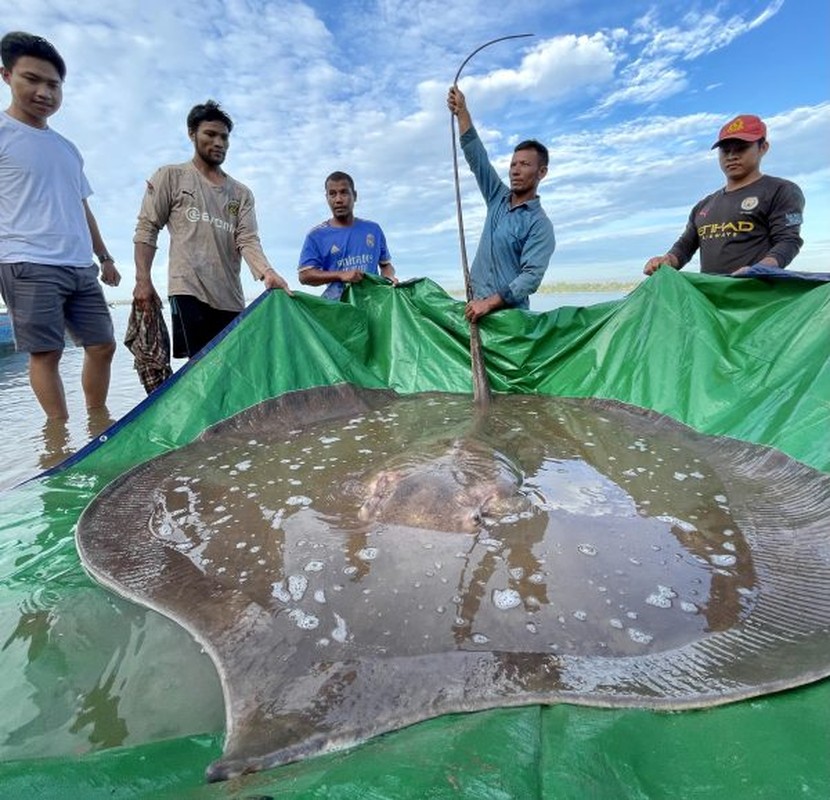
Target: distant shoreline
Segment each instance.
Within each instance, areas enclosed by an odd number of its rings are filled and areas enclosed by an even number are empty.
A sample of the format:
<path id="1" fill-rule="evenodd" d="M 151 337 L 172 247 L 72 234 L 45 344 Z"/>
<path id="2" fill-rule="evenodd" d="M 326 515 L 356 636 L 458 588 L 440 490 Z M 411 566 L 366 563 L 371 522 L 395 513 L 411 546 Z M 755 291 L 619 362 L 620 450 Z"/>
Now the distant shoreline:
<path id="1" fill-rule="evenodd" d="M 634 280 L 634 281 L 578 282 L 558 282 L 541 285 L 537 292 L 542 294 L 555 293 L 600 292 L 629 292 L 636 288 L 641 282 L 641 280 Z"/>
<path id="2" fill-rule="evenodd" d="M 557 282 L 542 284 L 536 292 L 538 294 L 561 294 L 588 293 L 628 293 L 637 287 L 641 281 L 605 281 L 583 282 Z M 466 291 L 462 288 L 455 288 L 447 292 L 453 295 L 463 295 Z"/>

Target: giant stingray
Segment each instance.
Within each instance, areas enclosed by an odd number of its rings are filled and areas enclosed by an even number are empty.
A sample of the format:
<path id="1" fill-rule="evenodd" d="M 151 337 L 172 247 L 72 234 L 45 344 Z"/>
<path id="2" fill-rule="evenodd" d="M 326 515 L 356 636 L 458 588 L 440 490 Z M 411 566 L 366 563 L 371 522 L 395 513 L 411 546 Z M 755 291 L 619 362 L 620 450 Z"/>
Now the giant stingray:
<path id="1" fill-rule="evenodd" d="M 223 757 L 207 770 L 214 781 L 349 745 L 436 715 L 504 706 L 565 702 L 597 706 L 687 709 L 721 704 L 803 684 L 830 675 L 830 478 L 771 449 L 725 438 L 706 437 L 661 415 L 609 401 L 516 396 L 501 398 L 472 427 L 470 399 L 441 395 L 406 398 L 344 385 L 297 392 L 266 402 L 214 427 L 192 444 L 139 466 L 107 486 L 80 517 L 77 538 L 83 564 L 103 585 L 180 623 L 208 650 L 220 675 L 225 698 L 227 732 Z"/>

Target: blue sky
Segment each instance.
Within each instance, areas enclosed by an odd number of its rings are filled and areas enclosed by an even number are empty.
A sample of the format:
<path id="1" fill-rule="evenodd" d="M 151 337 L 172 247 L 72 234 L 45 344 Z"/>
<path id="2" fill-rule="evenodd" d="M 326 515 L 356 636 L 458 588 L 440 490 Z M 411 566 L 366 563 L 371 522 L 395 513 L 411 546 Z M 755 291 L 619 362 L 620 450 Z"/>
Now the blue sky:
<path id="1" fill-rule="evenodd" d="M 80 146 L 95 193 L 90 203 L 125 279 L 119 289 L 106 289 L 111 300 L 129 299 L 133 285 L 132 234 L 146 179 L 158 166 L 191 158 L 184 117 L 191 106 L 210 97 L 220 101 L 236 122 L 225 168 L 255 191 L 263 244 L 271 262 L 297 288 L 296 261 L 306 230 L 328 216 L 322 181 L 335 168 L 352 173 L 358 188 L 357 214 L 382 224 L 400 277 L 428 276 L 452 290 L 462 285 L 455 212 L 449 116 L 445 104 L 446 89 L 466 55 L 488 39 L 531 32 L 534 38 L 499 43 L 476 55 L 460 80 L 476 123 L 498 170 L 505 176 L 512 148 L 520 139 L 537 137 L 551 149 L 551 168 L 539 191 L 557 234 L 557 246 L 545 283 L 638 280 L 646 258 L 664 252 L 681 232 L 692 204 L 724 183 L 711 147 L 720 126 L 737 113 L 757 113 L 767 121 L 771 145 L 763 171 L 799 182 L 807 197 L 803 251 L 792 268 L 830 271 L 830 4 L 823 0 L 676 1 L 602 0 L 353 0 L 340 3 L 232 0 L 109 0 L 19 0 L 3 7 L 1 28 L 27 30 L 50 38 L 68 61 L 64 106 L 50 124 Z M 483 204 L 462 162 L 464 219 L 472 258 L 484 213 Z M 165 286 L 166 244 L 164 240 L 153 272 L 158 286 Z M 260 285 L 245 277 L 246 293 L 254 297 Z M 0 102 L 8 106 L 8 89 L 4 83 Z"/>

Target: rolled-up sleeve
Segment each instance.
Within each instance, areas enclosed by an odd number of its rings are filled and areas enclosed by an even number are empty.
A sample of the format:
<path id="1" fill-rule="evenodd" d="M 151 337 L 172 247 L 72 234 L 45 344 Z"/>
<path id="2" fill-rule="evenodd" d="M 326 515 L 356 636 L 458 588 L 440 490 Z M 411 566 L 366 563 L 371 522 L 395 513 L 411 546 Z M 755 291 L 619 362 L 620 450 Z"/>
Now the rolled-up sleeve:
<path id="1" fill-rule="evenodd" d="M 134 243 L 143 243 L 156 249 L 159 232 L 168 222 L 171 206 L 171 192 L 168 170 L 160 169 L 147 181 L 147 185 L 140 209 L 133 239 Z"/>
<path id="2" fill-rule="evenodd" d="M 486 202 L 489 202 L 506 190 L 506 186 L 501 180 L 492 165 L 482 142 L 476 131 L 475 127 L 471 127 L 460 138 L 463 153 L 470 169 L 476 179 L 480 191 Z"/>
<path id="3" fill-rule="evenodd" d="M 169 172 L 162 168 L 156 172 L 147 184 L 135 228 L 135 234 L 132 242 L 146 244 L 152 247 L 157 247 L 159 233 L 170 218 L 171 201 Z"/>
<path id="4" fill-rule="evenodd" d="M 247 192 L 244 196 L 240 206 L 235 233 L 235 240 L 238 250 L 256 279 L 262 279 L 266 271 L 272 267 L 264 253 L 259 235 L 253 195 Z"/>
<path id="5" fill-rule="evenodd" d="M 555 238 L 553 226 L 549 219 L 545 216 L 541 216 L 534 221 L 522 250 L 519 274 L 506 286 L 498 291 L 507 306 L 514 306 L 519 305 L 539 288 L 555 249 Z"/>

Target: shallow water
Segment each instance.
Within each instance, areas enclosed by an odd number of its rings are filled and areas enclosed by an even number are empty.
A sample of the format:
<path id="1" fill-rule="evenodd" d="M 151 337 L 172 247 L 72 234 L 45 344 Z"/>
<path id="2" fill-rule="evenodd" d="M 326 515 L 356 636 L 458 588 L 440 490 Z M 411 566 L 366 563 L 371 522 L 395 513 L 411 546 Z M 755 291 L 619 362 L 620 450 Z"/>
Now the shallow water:
<path id="1" fill-rule="evenodd" d="M 86 553 L 112 552 L 112 565 L 133 588 L 153 579 L 166 597 L 149 602 L 154 609 L 181 600 L 176 616 L 210 607 L 231 626 L 251 613 L 276 615 L 265 627 L 280 634 L 262 647 L 257 630 L 244 635 L 247 649 L 232 649 L 244 663 L 252 651 L 268 669 L 253 691 L 271 681 L 290 686 L 297 677 L 285 671 L 357 653 L 433 660 L 430 675 L 441 677 L 445 652 L 479 658 L 491 652 L 541 654 L 578 664 L 560 680 L 601 680 L 583 665 L 612 662 L 625 680 L 625 664 L 638 662 L 637 677 L 671 683 L 678 693 L 718 691 L 719 674 L 690 679 L 673 655 L 700 641 L 723 635 L 715 656 L 692 664 L 727 671 L 723 694 L 742 684 L 746 662 L 730 675 L 730 652 L 748 627 L 763 637 L 750 643 L 751 670 L 766 664 L 800 667 L 799 654 L 758 661 L 756 648 L 784 642 L 779 632 L 793 630 L 793 643 L 804 640 L 788 610 L 802 618 L 804 591 L 815 592 L 819 610 L 827 593 L 803 567 L 823 562 L 808 538 L 795 558 L 780 531 L 780 494 L 810 508 L 809 487 L 800 475 L 757 493 L 763 468 L 737 476 L 678 434 L 655 433 L 651 419 L 611 410 L 587 411 L 580 401 L 528 396 L 500 397 L 483 422 L 476 422 L 470 398 L 437 395 L 407 398 L 344 418 L 286 428 L 282 411 L 238 432 L 227 422 L 195 443 L 137 468 L 147 480 L 99 495 L 101 538 Z M 78 562 L 71 531 L 54 524 L 29 546 L 12 542 L 0 550 L 9 602 L 0 593 L 0 704 L 0 759 L 69 754 L 221 729 L 225 713 L 213 661 L 175 623 L 92 586 Z M 456 461 L 458 486 L 472 486 L 505 474 L 517 476 L 523 506 L 494 508 L 475 535 L 449 526 L 450 515 L 425 503 L 416 526 L 359 518 L 375 474 L 389 468 L 417 473 L 425 464 L 457 451 L 475 454 Z M 63 501 L 59 480 L 39 497 L 53 520 Z M 520 673 L 506 672 L 503 680 L 528 680 L 521 691 L 551 690 Z M 301 716 L 309 698 L 299 691 Z M 41 584 L 38 571 L 58 582 Z"/>
<path id="2" fill-rule="evenodd" d="M 77 560 L 71 528 L 44 522 L 59 519 L 63 500 L 60 489 L 39 494 L 25 540 L 0 543 L 0 564 L 5 592 L 0 592 L 0 669 L 6 678 L 0 683 L 0 704 L 7 710 L 0 718 L 0 760 L 78 753 L 110 746 L 126 745 L 189 733 L 220 730 L 224 716 L 218 681 L 213 664 L 196 643 L 176 625 L 156 613 L 133 606 L 92 585 Z M 67 347 L 62 366 L 71 418 L 63 430 L 46 427 L 28 385 L 25 357 L 8 348 L 0 348 L 0 417 L 5 435 L 0 438 L 0 488 L 9 488 L 47 468 L 78 449 L 114 419 L 120 418 L 145 397 L 127 350 L 120 344 L 114 361 L 108 417 L 90 420 L 84 411 L 80 385 L 82 350 Z M 130 307 L 117 306 L 112 310 L 118 342 L 123 341 Z M 36 510 L 42 501 L 45 513 L 41 517 Z M 568 295 L 554 298 L 568 305 Z"/>
<path id="3" fill-rule="evenodd" d="M 153 508 L 130 509 L 121 524 L 138 511 L 139 526 L 187 555 L 200 571 L 244 590 L 268 606 L 275 581 L 291 580 L 282 562 L 314 528 L 318 537 L 343 534 L 341 569 L 346 581 L 365 580 L 362 591 L 374 591 L 370 572 L 387 585 L 397 546 L 384 533 L 366 525 L 359 512 L 379 468 L 393 471 L 402 482 L 408 473 L 427 486 L 412 505 L 397 499 L 396 514 L 384 522 L 403 524 L 450 533 L 464 532 L 453 520 L 469 505 L 470 488 L 491 483 L 508 468 L 518 475 L 527 510 L 493 515 L 482 523 L 488 534 L 466 542 L 458 537 L 455 577 L 442 587 L 435 574 L 421 578 L 425 596 L 455 619 L 450 625 L 436 616 L 437 627 L 422 626 L 431 647 L 444 638 L 466 648 L 497 642 L 504 622 L 496 610 L 521 605 L 527 618 L 499 646 L 522 650 L 538 647 L 540 635 L 552 652 L 628 655 L 674 647 L 708 632 L 736 625 L 751 608 L 755 592 L 754 568 L 740 529 L 750 519 L 733 519 L 728 502 L 730 477 L 706 462 L 700 451 L 683 446 L 683 435 L 645 435 L 646 423 L 631 431 L 632 417 L 610 411 L 603 414 L 570 401 L 520 396 L 501 399 L 481 425 L 473 424 L 474 410 L 467 398 L 407 398 L 375 413 L 270 436 L 267 429 L 244 440 L 215 438 L 188 447 L 187 462 L 173 470 L 166 461 L 153 476 Z M 438 484 L 422 465 L 444 464 L 448 453 L 461 451 L 465 459 L 453 458 L 454 479 L 442 468 Z M 360 556 L 369 547 L 373 557 Z"/>
<path id="4" fill-rule="evenodd" d="M 28 384 L 28 356 L 14 351 L 12 346 L 0 346 L 0 423 L 4 432 L 0 443 L 0 489 L 10 487 L 58 463 L 76 451 L 139 403 L 146 395 L 134 369 L 132 354 L 123 346 L 130 310 L 129 305 L 118 305 L 111 309 L 118 345 L 114 359 L 107 410 L 90 415 L 85 411 L 80 382 L 84 350 L 73 346 L 67 346 L 61 361 L 61 369 L 70 415 L 67 423 L 47 423 Z M 177 359 L 173 365 L 176 370 L 185 362 Z"/>
<path id="5" fill-rule="evenodd" d="M 27 355 L 15 353 L 12 346 L 0 345 L 0 422 L 3 432 L 0 442 L 0 490 L 17 484 L 56 464 L 77 450 L 137 405 L 146 395 L 133 368 L 132 356 L 123 345 L 130 309 L 128 305 L 118 305 L 111 309 L 118 346 L 114 360 L 107 413 L 99 413 L 91 417 L 85 412 L 80 384 L 83 350 L 69 346 L 63 356 L 61 367 L 70 415 L 68 423 L 47 424 L 28 384 Z M 587 305 L 621 298 L 621 293 L 547 293 L 534 296 L 531 307 L 536 311 L 546 311 L 564 305 Z M 173 360 L 174 371 L 184 364 L 185 360 Z M 164 309 L 169 327 L 169 308 Z"/>
<path id="6" fill-rule="evenodd" d="M 809 680 L 827 664 L 814 658 L 825 643 L 830 594 L 822 559 L 830 485 L 825 477 L 761 447 L 698 435 L 659 416 L 596 401 L 528 396 L 498 397 L 485 417 L 477 417 L 470 398 L 441 395 L 414 396 L 368 407 L 326 394 L 320 421 L 313 422 L 313 402 L 284 399 L 208 432 L 202 439 L 141 466 L 98 496 L 79 523 L 82 557 L 94 574 L 140 601 L 171 614 L 212 650 L 228 690 L 234 723 L 217 775 L 233 774 L 248 758 L 276 752 L 276 763 L 309 754 L 327 735 L 338 741 L 355 741 L 437 713 L 487 708 L 522 695 L 529 703 L 574 698 L 583 703 L 685 707 L 725 702 Z M 424 477 L 428 488 L 401 516 L 361 515 L 380 473 L 415 480 L 403 497 Z M 475 533 L 466 532 L 455 511 L 478 501 L 474 488 L 497 480 L 521 494 L 524 504 L 490 507 Z M 805 536 L 799 554 L 781 533 L 782 517 L 788 530 Z M 463 689 L 457 697 L 446 683 L 448 668 Z M 332 421 L 324 411 L 334 403 L 344 416 Z M 816 604 L 809 620 L 801 613 L 803 601 Z M 437 475 L 450 489 L 429 482 Z M 392 659 L 395 679 L 384 670 Z"/>

